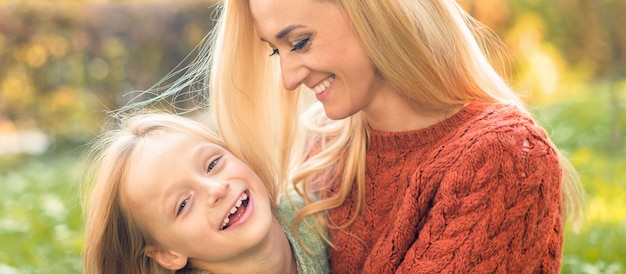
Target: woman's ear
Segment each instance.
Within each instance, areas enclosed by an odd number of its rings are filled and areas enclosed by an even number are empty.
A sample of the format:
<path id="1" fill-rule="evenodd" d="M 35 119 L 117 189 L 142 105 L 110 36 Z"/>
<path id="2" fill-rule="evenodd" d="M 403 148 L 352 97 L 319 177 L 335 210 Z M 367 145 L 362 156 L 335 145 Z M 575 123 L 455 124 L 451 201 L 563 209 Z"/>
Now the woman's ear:
<path id="1" fill-rule="evenodd" d="M 154 246 L 149 246 L 144 249 L 145 255 L 155 260 L 158 264 L 167 269 L 174 270 L 179 270 L 187 265 L 188 258 L 182 255 L 170 250 L 168 250 Z"/>

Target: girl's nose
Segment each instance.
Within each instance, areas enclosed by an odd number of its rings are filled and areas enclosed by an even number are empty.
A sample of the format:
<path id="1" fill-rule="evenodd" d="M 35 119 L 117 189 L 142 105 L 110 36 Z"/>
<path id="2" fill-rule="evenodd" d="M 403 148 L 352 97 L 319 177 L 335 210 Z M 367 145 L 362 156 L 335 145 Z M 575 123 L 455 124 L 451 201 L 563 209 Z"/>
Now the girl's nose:
<path id="1" fill-rule="evenodd" d="M 223 199 L 228 194 L 229 184 L 227 180 L 209 180 L 204 183 L 207 195 L 207 201 L 210 205 L 214 205 Z"/>

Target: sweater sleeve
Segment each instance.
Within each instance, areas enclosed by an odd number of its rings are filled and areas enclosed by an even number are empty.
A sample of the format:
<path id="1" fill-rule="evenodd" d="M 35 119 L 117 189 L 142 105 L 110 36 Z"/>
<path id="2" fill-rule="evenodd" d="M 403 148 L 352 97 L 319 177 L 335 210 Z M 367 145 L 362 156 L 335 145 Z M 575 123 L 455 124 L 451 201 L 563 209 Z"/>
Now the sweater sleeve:
<path id="1" fill-rule="evenodd" d="M 441 163 L 442 168 L 429 174 L 424 171 L 417 171 L 413 178 L 415 185 L 437 185 L 418 190 L 417 200 L 430 196 L 432 207 L 423 213 L 424 218 L 417 220 L 416 241 L 407 246 L 406 255 L 398 266 L 397 273 L 559 273 L 562 243 L 561 196 L 561 170 L 556 152 L 548 142 L 544 131 L 532 125 L 526 125 L 500 128 L 471 138 L 455 148 L 444 147 L 435 157 L 447 158 L 446 154 L 459 156 Z"/>

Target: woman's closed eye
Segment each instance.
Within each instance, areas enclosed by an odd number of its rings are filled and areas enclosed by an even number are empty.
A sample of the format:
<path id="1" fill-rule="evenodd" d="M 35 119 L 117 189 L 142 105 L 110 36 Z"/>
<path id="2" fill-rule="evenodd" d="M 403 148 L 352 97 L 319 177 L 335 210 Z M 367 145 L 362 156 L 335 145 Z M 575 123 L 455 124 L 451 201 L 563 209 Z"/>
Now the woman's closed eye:
<path id="1" fill-rule="evenodd" d="M 292 47 L 291 51 L 295 51 L 300 50 L 306 47 L 308 44 L 310 40 L 310 36 L 307 37 L 300 40 L 296 41 L 296 43 L 292 45 Z"/>
<path id="2" fill-rule="evenodd" d="M 276 48 L 272 48 L 272 51 L 270 55 L 269 56 L 279 55 L 279 50 Z"/>
<path id="3" fill-rule="evenodd" d="M 292 44 L 291 49 L 292 52 L 301 50 L 307 47 L 310 41 L 311 37 L 310 36 L 307 36 L 307 37 L 296 41 Z M 279 49 L 272 46 L 271 49 L 272 51 L 269 56 L 280 55 Z"/>

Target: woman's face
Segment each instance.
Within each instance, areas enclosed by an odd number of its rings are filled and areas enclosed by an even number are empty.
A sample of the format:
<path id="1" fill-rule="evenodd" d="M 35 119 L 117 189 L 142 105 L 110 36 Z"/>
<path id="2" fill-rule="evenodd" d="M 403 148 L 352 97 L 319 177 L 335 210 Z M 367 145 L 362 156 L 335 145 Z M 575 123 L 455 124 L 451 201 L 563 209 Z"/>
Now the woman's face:
<path id="1" fill-rule="evenodd" d="M 323 104 L 327 115 L 333 119 L 341 119 L 352 115 L 361 110 L 372 108 L 380 95 L 379 91 L 384 84 L 376 75 L 376 71 L 363 46 L 352 27 L 347 16 L 341 8 L 333 0 L 249 0 L 249 4 L 260 39 L 268 43 L 268 55 L 280 59 L 282 75 L 285 88 L 291 90 L 303 85 L 314 91 L 318 100 Z"/>
<path id="2" fill-rule="evenodd" d="M 131 164 L 121 190 L 124 201 L 135 221 L 159 242 L 158 250 L 170 252 L 183 259 L 170 266 L 156 258 L 164 267 L 178 269 L 184 265 L 189 257 L 196 266 L 211 269 L 212 264 L 226 263 L 239 260 L 257 246 L 266 241 L 273 220 L 268 194 L 260 178 L 246 165 L 228 151 L 213 143 L 192 135 L 172 132 L 162 132 L 145 137 L 138 146 L 130 159 Z M 160 254 L 147 252 L 149 256 L 156 257 Z"/>

